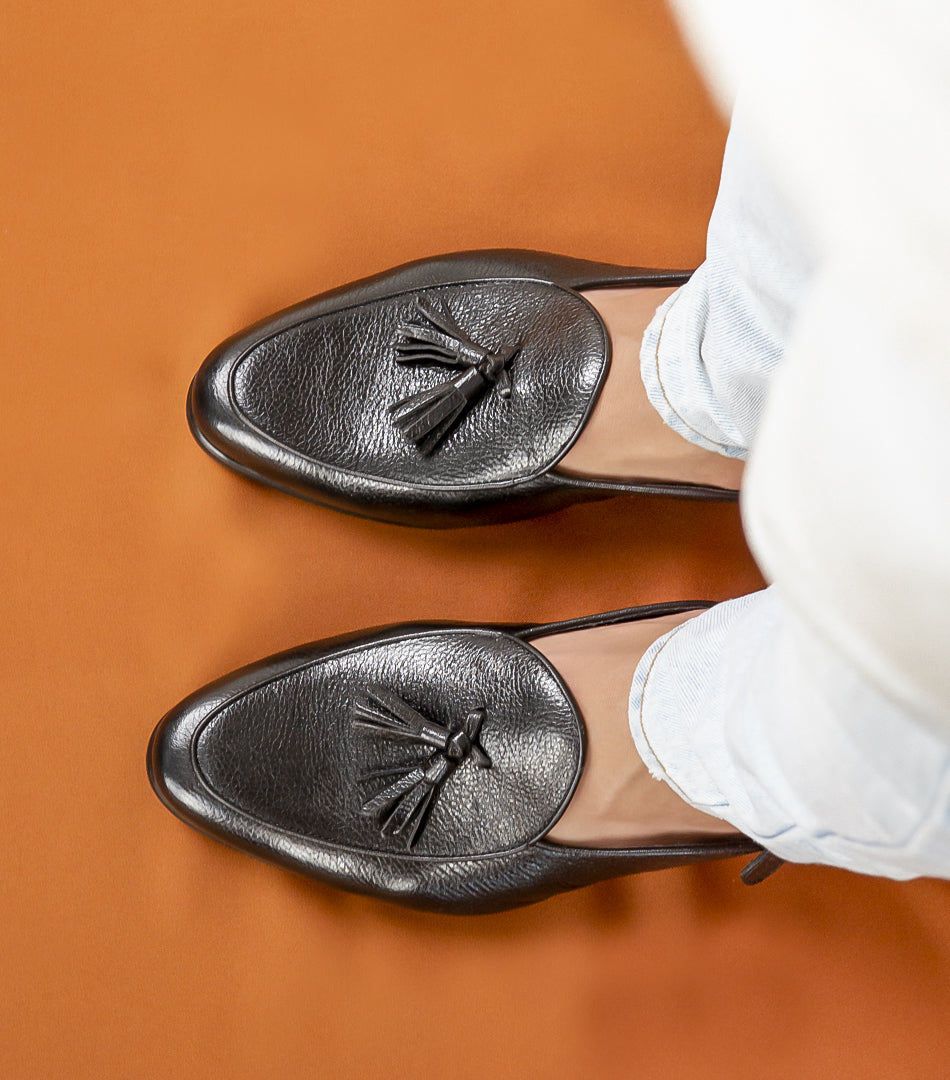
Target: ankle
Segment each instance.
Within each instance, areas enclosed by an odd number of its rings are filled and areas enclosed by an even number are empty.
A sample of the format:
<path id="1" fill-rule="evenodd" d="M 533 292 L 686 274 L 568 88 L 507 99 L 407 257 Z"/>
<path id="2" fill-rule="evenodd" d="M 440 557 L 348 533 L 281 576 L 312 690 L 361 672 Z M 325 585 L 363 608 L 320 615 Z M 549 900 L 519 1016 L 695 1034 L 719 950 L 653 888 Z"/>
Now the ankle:
<path id="1" fill-rule="evenodd" d="M 611 367 L 594 408 L 578 438 L 558 467 L 558 471 L 571 475 L 660 480 L 710 485 L 735 490 L 740 486 L 744 463 L 691 444 L 667 426 L 649 401 L 640 374 L 640 350 L 643 334 L 658 307 L 676 290 L 671 288 L 649 288 L 590 289 L 583 294 L 601 315 L 611 339 Z"/>
<path id="2" fill-rule="evenodd" d="M 548 839 L 563 844 L 608 847 L 646 846 L 703 837 L 739 835 L 731 825 L 691 807 L 663 782 L 653 778 L 638 755 L 629 728 L 627 703 L 634 672 L 644 653 L 654 641 L 699 611 L 541 638 L 532 643 L 551 662 L 569 688 L 583 716 L 587 732 L 587 750 L 583 773 L 568 808 L 548 834 Z"/>

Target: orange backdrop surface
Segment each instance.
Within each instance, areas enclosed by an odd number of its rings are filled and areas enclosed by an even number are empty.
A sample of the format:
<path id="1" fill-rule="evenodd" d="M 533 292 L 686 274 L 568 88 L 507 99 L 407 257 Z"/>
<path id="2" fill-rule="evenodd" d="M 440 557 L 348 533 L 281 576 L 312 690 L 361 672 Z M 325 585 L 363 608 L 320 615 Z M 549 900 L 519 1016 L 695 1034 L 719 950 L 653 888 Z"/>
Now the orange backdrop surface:
<path id="1" fill-rule="evenodd" d="M 6 0 L 0 18 L 2 143 L 3 567 L 5 582 L 0 790 L 2 820 L 0 1078 L 548 1078 L 943 1077 L 947 1075 L 950 884 L 927 880 L 904 885 L 818 868 L 787 868 L 755 890 L 740 886 L 736 861 L 612 882 L 504 916 L 455 919 L 422 915 L 337 892 L 240 855 L 182 826 L 155 799 L 144 775 L 146 740 L 161 714 L 194 688 L 246 662 L 311 639 L 375 623 L 416 618 L 548 620 L 663 598 L 735 596 L 760 586 L 734 507 L 632 499 L 582 507 L 515 525 L 430 533 L 345 517 L 261 488 L 213 464 L 188 436 L 184 391 L 203 356 L 225 336 L 271 311 L 338 284 L 420 255 L 462 248 L 518 245 L 641 265 L 694 266 L 700 259 L 725 135 L 662 5 L 652 2 L 534 0 L 86 1 Z"/>

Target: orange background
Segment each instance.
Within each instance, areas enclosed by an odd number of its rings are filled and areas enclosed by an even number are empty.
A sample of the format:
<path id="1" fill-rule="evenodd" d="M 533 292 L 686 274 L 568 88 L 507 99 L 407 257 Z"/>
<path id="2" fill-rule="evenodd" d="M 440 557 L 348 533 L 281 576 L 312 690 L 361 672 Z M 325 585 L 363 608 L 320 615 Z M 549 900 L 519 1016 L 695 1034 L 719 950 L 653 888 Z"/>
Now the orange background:
<path id="1" fill-rule="evenodd" d="M 903 885 L 817 868 L 787 868 L 755 890 L 739 885 L 737 861 L 613 882 L 515 913 L 478 919 L 430 917 L 333 891 L 243 856 L 185 829 L 152 796 L 143 767 L 148 734 L 163 712 L 191 690 L 241 664 L 312 638 L 408 617 L 543 621 L 656 599 L 733 596 L 759 586 L 733 507 L 630 500 L 575 508 L 547 518 L 483 530 L 419 532 L 338 515 L 245 482 L 209 460 L 191 440 L 183 417 L 186 386 L 202 358 L 221 338 L 283 305 L 410 258 L 463 247 L 522 246 L 645 265 L 693 265 L 700 259 L 725 136 L 662 6 L 653 2 L 362 0 L 5 2 L 0 19 L 2 141 L 3 561 L 6 590 L 0 743 L 2 1005 L 0 1071 L 2 1078 L 546 1078 L 945 1077 L 947 1072 L 950 884 L 926 880 Z"/>

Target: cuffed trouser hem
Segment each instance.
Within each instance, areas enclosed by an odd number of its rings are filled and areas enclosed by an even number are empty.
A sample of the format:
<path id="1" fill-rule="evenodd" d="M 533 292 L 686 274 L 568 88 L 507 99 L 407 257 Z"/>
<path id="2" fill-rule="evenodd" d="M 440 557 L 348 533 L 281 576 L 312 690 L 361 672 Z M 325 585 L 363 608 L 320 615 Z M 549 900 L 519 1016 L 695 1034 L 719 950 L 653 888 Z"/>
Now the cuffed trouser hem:
<path id="1" fill-rule="evenodd" d="M 640 353 L 641 377 L 649 400 L 668 427 L 693 444 L 727 457 L 745 460 L 748 454 L 739 431 L 723 431 L 732 426 L 717 405 L 706 375 L 699 348 L 707 313 L 704 267 L 701 267 L 689 282 L 674 293 L 660 306 L 644 334 Z"/>
<path id="2" fill-rule="evenodd" d="M 687 621 L 655 642 L 637 665 L 630 696 L 630 727 L 637 750 L 653 776 L 666 783 L 692 806 L 727 822 L 790 862 L 817 863 L 902 880 L 922 875 L 950 877 L 950 749 L 940 738 L 875 689 L 792 612 L 774 587 L 720 604 Z"/>
<path id="3" fill-rule="evenodd" d="M 746 459 L 754 442 L 773 376 L 782 362 L 787 336 L 805 286 L 811 275 L 811 260 L 783 193 L 777 190 L 771 172 L 761 160 L 740 99 L 737 104 L 725 150 L 720 188 L 708 227 L 706 259 L 693 276 L 660 307 L 644 335 L 641 351 L 641 376 L 650 401 L 668 426 L 693 444 L 731 458 Z"/>

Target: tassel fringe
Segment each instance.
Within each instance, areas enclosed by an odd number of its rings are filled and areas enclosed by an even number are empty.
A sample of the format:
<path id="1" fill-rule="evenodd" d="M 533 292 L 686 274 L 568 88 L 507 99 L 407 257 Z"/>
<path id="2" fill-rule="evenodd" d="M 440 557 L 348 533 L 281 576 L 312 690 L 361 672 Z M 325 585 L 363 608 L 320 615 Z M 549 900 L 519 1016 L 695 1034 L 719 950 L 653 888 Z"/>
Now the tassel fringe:
<path id="1" fill-rule="evenodd" d="M 503 352 L 494 353 L 476 344 L 457 325 L 448 313 L 429 306 L 416 296 L 414 307 L 425 323 L 403 323 L 398 327 L 395 345 L 397 364 L 432 363 L 463 370 L 432 388 L 402 399 L 388 408 L 394 425 L 425 454 L 430 454 L 471 408 L 487 387 L 496 383 L 501 397 L 510 398 L 512 381 L 507 367 L 520 347 L 506 347 Z"/>
<path id="2" fill-rule="evenodd" d="M 473 367 L 466 371 L 429 389 L 401 400 L 389 408 L 394 423 L 425 454 L 430 454 L 480 395 L 489 384 L 477 368 Z"/>
<path id="3" fill-rule="evenodd" d="M 491 759 L 477 741 L 486 710 L 480 708 L 470 711 L 464 720 L 448 727 L 428 719 L 386 688 L 375 687 L 366 691 L 363 697 L 351 706 L 351 718 L 354 726 L 369 729 L 385 737 L 436 748 L 421 762 L 373 770 L 362 775 L 361 781 L 392 780 L 385 787 L 362 804 L 361 814 L 377 819 L 382 835 L 405 837 L 408 849 L 412 848 L 422 831 L 443 782 L 470 755 L 479 767 L 491 768 Z"/>

